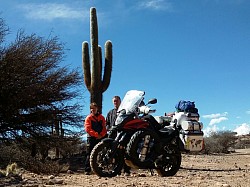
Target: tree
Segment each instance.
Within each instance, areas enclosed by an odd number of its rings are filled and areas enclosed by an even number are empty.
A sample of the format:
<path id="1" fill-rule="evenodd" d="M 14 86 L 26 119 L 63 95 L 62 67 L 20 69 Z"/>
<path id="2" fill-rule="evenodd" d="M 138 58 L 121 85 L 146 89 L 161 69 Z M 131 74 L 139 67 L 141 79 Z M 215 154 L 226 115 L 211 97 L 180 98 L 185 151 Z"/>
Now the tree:
<path id="1" fill-rule="evenodd" d="M 64 44 L 60 43 L 58 37 L 50 37 L 46 39 L 35 34 L 27 35 L 22 31 L 19 31 L 14 42 L 8 44 L 4 44 L 4 39 L 8 30 L 5 25 L 3 19 L 0 19 L 0 140 L 15 139 L 21 137 L 47 137 L 50 135 L 53 125 L 58 125 L 63 123 L 65 128 L 63 132 L 68 135 L 73 132 L 71 127 L 82 127 L 82 117 L 80 113 L 81 106 L 74 101 L 79 95 L 79 84 L 82 84 L 80 74 L 77 70 L 70 70 L 66 67 L 60 67 L 59 64 L 64 58 Z"/>
<path id="2" fill-rule="evenodd" d="M 4 38 L 7 33 L 9 29 L 7 28 L 3 19 L 1 17 L 0 20 L 0 45 L 4 40 Z M 1 52 L 0 54 L 1 56 Z"/>

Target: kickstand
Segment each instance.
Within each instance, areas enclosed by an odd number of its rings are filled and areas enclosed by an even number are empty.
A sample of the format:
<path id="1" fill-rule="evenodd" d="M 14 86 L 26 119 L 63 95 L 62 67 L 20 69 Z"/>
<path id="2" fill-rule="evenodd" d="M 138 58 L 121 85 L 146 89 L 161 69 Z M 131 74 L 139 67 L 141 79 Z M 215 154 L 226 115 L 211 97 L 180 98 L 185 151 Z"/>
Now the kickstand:
<path id="1" fill-rule="evenodd" d="M 154 176 L 154 170 L 153 169 L 149 169 L 149 170 L 151 174 L 151 176 Z"/>

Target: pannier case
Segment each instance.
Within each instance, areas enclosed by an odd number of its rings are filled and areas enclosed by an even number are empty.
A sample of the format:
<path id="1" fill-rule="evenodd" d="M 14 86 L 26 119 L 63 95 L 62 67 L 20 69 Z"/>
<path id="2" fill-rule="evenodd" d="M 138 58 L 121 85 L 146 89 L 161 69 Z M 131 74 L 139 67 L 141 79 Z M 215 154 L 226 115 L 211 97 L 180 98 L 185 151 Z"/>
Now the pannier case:
<path id="1" fill-rule="evenodd" d="M 187 151 L 194 152 L 198 152 L 203 150 L 204 148 L 204 143 L 203 132 L 194 132 L 186 131 L 182 131 L 182 133 L 180 133 L 180 138 L 182 141 L 184 145 L 184 149 Z"/>
<path id="2" fill-rule="evenodd" d="M 173 115 L 172 123 L 176 123 L 177 126 L 181 126 L 180 134 L 180 138 L 183 144 L 184 149 L 185 151 L 196 152 L 202 151 L 204 148 L 204 140 L 203 136 L 204 134 L 202 130 L 203 126 L 203 123 L 199 121 L 199 115 L 198 113 L 182 112 L 176 112 L 174 116 Z"/>

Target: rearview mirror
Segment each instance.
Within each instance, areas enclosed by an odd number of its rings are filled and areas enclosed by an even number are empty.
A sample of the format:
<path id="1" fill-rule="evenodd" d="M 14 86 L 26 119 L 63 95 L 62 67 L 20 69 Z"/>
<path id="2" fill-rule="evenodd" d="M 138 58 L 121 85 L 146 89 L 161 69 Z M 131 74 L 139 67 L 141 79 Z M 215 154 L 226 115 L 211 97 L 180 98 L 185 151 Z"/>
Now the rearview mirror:
<path id="1" fill-rule="evenodd" d="M 156 104 L 157 103 L 157 99 L 155 98 L 151 99 L 148 101 L 148 104 Z"/>

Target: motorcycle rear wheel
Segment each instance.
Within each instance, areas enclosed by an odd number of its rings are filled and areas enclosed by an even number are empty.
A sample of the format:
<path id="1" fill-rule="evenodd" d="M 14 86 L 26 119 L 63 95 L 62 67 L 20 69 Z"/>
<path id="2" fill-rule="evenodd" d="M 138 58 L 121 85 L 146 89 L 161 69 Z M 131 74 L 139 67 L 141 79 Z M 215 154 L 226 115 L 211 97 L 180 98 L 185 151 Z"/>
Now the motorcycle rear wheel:
<path id="1" fill-rule="evenodd" d="M 137 131 L 131 138 L 131 139 L 128 144 L 127 147 L 126 151 L 130 158 L 133 163 L 141 168 L 152 168 L 154 165 L 153 161 L 156 156 L 155 150 L 157 142 L 159 142 L 158 136 L 155 132 L 151 131 Z M 150 136 L 150 142 L 153 142 L 153 146 L 151 147 L 147 147 L 151 150 L 147 150 L 145 160 L 142 161 L 140 158 L 140 152 L 142 147 L 141 147 L 138 145 L 142 143 L 140 142 L 144 142 L 144 138 L 148 135 Z"/>
<path id="2" fill-rule="evenodd" d="M 111 149 L 112 143 L 105 142 L 101 142 L 97 144 L 93 149 L 90 156 L 90 163 L 91 167 L 95 174 L 101 177 L 113 177 L 117 175 L 122 172 L 121 171 L 124 163 L 124 156 L 121 151 L 122 150 L 117 150 L 113 157 L 111 159 L 110 157 L 111 153 Z"/>
<path id="3" fill-rule="evenodd" d="M 158 175 L 163 176 L 161 177 L 173 176 L 179 171 L 181 164 L 181 153 L 178 147 L 174 145 L 169 145 L 166 151 L 167 153 L 163 159 L 164 160 L 162 166 L 156 169 Z"/>

